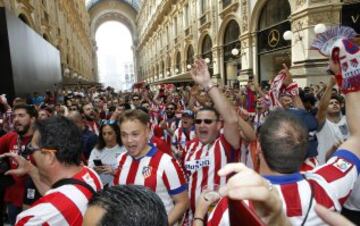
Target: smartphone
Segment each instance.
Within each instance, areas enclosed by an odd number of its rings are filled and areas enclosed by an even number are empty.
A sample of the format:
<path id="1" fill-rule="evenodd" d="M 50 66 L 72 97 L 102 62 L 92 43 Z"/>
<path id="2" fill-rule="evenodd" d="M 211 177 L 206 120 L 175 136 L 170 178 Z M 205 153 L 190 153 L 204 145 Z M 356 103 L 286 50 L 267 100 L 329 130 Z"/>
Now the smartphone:
<path id="1" fill-rule="evenodd" d="M 265 226 L 265 225 L 262 221 L 257 215 L 253 209 L 249 209 L 251 208 L 243 202 L 245 201 L 238 200 L 234 200 L 228 199 L 229 209 L 229 213 L 230 225 L 233 226 Z"/>
<path id="2" fill-rule="evenodd" d="M 102 166 L 103 165 L 101 160 L 99 159 L 94 159 L 93 162 L 95 166 Z"/>

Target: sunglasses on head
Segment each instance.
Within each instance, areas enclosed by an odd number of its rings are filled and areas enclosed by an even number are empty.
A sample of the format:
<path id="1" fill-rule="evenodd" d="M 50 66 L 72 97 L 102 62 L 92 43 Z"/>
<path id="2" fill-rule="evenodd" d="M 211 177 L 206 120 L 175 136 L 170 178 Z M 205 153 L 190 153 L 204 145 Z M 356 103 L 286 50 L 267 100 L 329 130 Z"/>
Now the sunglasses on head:
<path id="1" fill-rule="evenodd" d="M 116 121 L 114 120 L 106 120 L 104 119 L 100 121 L 100 126 L 107 125 L 112 125 L 116 124 Z"/>
<path id="2" fill-rule="evenodd" d="M 201 124 L 203 122 L 206 124 L 210 124 L 218 120 L 212 119 L 195 119 L 195 124 Z"/>

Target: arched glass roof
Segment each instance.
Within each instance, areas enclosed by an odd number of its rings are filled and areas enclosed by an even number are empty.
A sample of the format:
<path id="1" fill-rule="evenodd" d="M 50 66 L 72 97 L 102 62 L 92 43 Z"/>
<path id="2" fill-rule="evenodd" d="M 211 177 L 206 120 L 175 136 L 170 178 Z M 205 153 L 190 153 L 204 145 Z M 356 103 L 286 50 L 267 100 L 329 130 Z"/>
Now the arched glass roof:
<path id="1" fill-rule="evenodd" d="M 140 9 L 141 1 L 142 0 L 117 0 L 128 4 L 131 6 L 137 11 Z M 104 0 L 85 0 L 85 4 L 88 11 L 89 10 L 98 3 L 99 3 Z"/>

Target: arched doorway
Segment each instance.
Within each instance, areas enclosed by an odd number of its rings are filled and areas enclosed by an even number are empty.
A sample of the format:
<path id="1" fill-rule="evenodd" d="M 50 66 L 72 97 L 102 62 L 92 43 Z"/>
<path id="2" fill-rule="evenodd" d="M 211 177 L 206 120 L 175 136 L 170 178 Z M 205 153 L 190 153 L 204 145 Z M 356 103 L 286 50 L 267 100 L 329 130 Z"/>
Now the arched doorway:
<path id="1" fill-rule="evenodd" d="M 126 25 L 117 21 L 108 21 L 100 25 L 96 32 L 97 56 L 99 79 L 100 82 L 107 86 L 114 87 L 116 91 L 123 90 L 129 90 L 136 81 L 135 76 L 134 62 L 133 42 L 133 38 L 131 32 Z M 155 67 L 152 67 L 151 73 L 155 74 Z"/>
<path id="2" fill-rule="evenodd" d="M 283 33 L 288 30 L 291 30 L 291 24 L 289 20 L 289 17 L 291 13 L 290 5 L 288 0 L 269 0 L 262 9 L 258 23 L 257 40 L 258 65 L 259 79 L 261 81 L 268 81 L 282 69 L 282 64 L 285 63 L 289 66 L 291 66 L 291 41 L 287 41 L 283 39 Z"/>
<path id="3" fill-rule="evenodd" d="M 175 70 L 175 74 L 180 74 L 182 72 L 181 61 L 181 56 L 180 52 L 177 52 L 176 57 L 176 63 Z"/>
<path id="4" fill-rule="evenodd" d="M 223 50 L 224 72 L 224 84 L 227 85 L 227 84 L 232 85 L 237 82 L 238 73 L 241 68 L 241 56 L 240 52 L 241 48 L 241 44 L 239 40 L 240 30 L 238 23 L 234 20 L 231 20 L 227 25 L 225 29 L 223 41 Z"/>
<path id="5" fill-rule="evenodd" d="M 194 50 L 192 46 L 193 45 L 190 45 L 187 50 L 186 57 L 186 66 L 187 70 L 190 70 L 192 66 L 192 65 L 194 62 Z"/>
<path id="6" fill-rule="evenodd" d="M 208 65 L 211 77 L 212 75 L 213 77 L 213 67 L 212 62 L 213 64 L 212 55 L 212 41 L 209 35 L 206 35 L 203 40 L 201 47 L 201 57 L 205 60 Z"/>

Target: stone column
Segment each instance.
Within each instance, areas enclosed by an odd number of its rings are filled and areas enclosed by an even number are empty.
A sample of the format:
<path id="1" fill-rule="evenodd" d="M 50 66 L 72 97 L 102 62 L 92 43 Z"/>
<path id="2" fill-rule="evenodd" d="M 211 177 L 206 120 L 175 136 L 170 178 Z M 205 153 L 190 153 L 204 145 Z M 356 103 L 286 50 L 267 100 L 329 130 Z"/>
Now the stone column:
<path id="1" fill-rule="evenodd" d="M 251 37 L 250 33 L 247 32 L 247 33 L 240 35 L 241 49 L 239 54 L 241 54 L 241 70 L 239 78 L 238 77 L 239 81 L 243 81 L 248 80 L 248 76 L 251 75 L 253 75 L 253 69 L 255 66 L 253 58 L 253 50 L 251 46 L 250 45 L 251 41 Z"/>
<path id="2" fill-rule="evenodd" d="M 317 50 L 312 50 L 311 45 L 316 35 L 314 31 L 315 24 L 324 23 L 327 27 L 339 24 L 340 20 L 341 6 L 340 4 L 328 4 L 328 1 L 315 1 L 305 5 L 305 1 L 298 1 L 295 6 L 296 8 L 291 17 L 292 45 L 292 63 L 291 72 L 293 75 L 295 80 L 302 86 L 308 85 L 312 83 L 317 83 L 328 79 L 325 76 L 325 69 L 328 59 L 319 54 Z"/>

